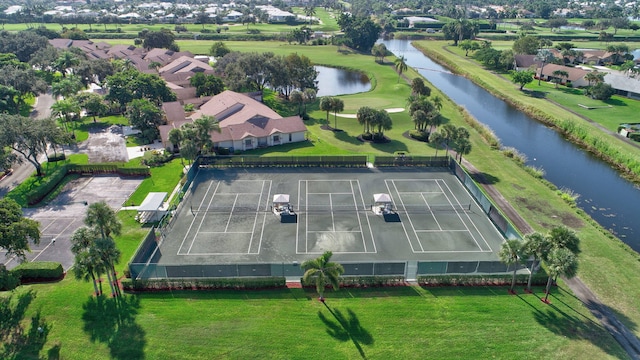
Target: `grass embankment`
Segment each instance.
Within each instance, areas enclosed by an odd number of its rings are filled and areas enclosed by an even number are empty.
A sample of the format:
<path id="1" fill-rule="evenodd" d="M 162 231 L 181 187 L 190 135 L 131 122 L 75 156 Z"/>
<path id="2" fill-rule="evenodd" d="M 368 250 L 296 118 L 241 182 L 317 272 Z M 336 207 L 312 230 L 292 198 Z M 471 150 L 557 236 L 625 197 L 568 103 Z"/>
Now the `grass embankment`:
<path id="1" fill-rule="evenodd" d="M 581 210 L 573 208 L 565 213 L 566 205 L 558 207 L 549 191 L 538 187 L 541 182 L 521 173 L 511 173 L 508 162 L 494 155 L 487 154 L 485 158 L 476 157 L 480 153 L 474 148 L 468 159 L 483 172 L 496 176 L 498 179 L 494 185 L 518 210 L 523 217 L 536 229 L 540 231 L 555 223 L 551 218 L 573 213 L 585 222 L 580 226 L 573 226 L 581 238 L 583 251 L 580 256 L 580 265 L 579 276 L 608 306 L 621 315 L 621 320 L 638 335 L 640 335 L 640 304 L 636 300 L 640 295 L 640 289 L 634 285 L 637 281 L 637 275 L 640 270 L 640 256 L 619 240 L 611 236 L 597 225 Z M 473 74 L 474 82 L 476 77 L 482 80 L 481 86 L 492 87 L 492 92 L 503 91 L 502 98 L 518 95 L 527 100 L 535 100 L 535 104 L 566 118 L 576 119 L 575 116 L 541 99 L 532 99 L 520 94 L 515 85 L 494 75 L 472 62 L 443 50 L 444 42 L 432 43 L 421 42 L 416 44 L 441 57 L 447 57 L 449 61 L 458 64 L 456 71 L 466 74 Z M 605 134 L 593 127 L 594 137 L 615 139 Z M 585 122 L 577 117 L 578 121 Z"/>
<path id="2" fill-rule="evenodd" d="M 193 359 L 270 357 L 303 358 L 358 358 L 363 354 L 370 358 L 424 358 L 425 352 L 437 358 L 536 358 L 548 352 L 559 358 L 625 358 L 621 349 L 562 283 L 552 296 L 553 306 L 543 305 L 535 295 L 507 296 L 507 288 L 447 288 L 439 289 L 401 288 L 362 290 L 345 289 L 328 295 L 333 314 L 319 302 L 310 300 L 314 293 L 300 290 L 145 294 L 132 296 L 117 310 L 91 299 L 92 285 L 68 279 L 58 284 L 33 285 L 19 290 L 35 289 L 39 294 L 29 308 L 28 316 L 39 310 L 52 327 L 44 351 L 59 342 L 63 358 L 189 358 Z M 625 314 L 621 319 L 636 332 L 640 317 L 636 299 L 640 296 L 633 277 L 640 271 L 638 258 L 618 241 L 609 239 L 595 226 L 576 215 L 577 210 L 564 203 L 560 197 L 513 162 L 487 146 L 474 130 L 470 130 L 473 149 L 467 158 L 486 175 L 511 203 L 538 229 L 571 221 L 583 240 L 580 275 L 615 312 Z M 375 79 L 376 87 L 370 93 L 342 96 L 346 112 L 355 112 L 362 104 L 378 108 L 404 107 L 410 86 L 398 79 L 390 64 L 379 65 L 369 56 L 337 52 L 335 47 L 317 47 L 269 44 L 245 43 L 246 49 L 306 54 L 316 63 L 341 65 L 363 70 Z M 314 111 L 309 122 L 310 136 L 320 139 L 319 143 L 303 144 L 298 148 L 276 148 L 288 154 L 325 154 L 330 150 L 371 155 L 388 153 L 405 148 L 414 154 L 429 155 L 436 153 L 432 147 L 403 137 L 402 133 L 414 127 L 406 113 L 391 114 L 394 129 L 386 133 L 395 143 L 386 147 L 359 143 L 353 138 L 362 131 L 355 119 L 338 118 L 338 126 L 346 131 L 336 133 L 320 129 L 327 113 Z M 122 272 L 138 243 L 147 230 L 133 221 L 133 212 L 119 212 L 126 232 L 115 240 L 123 253 L 118 271 Z M 455 104 L 445 99 L 443 112 L 447 121 L 457 126 L 467 126 Z M 159 191 L 159 178 L 176 175 L 170 172 L 154 173 L 148 191 Z M 408 78 L 416 77 L 415 71 L 407 71 Z M 434 88 L 433 95 L 444 96 Z"/>
<path id="3" fill-rule="evenodd" d="M 634 181 L 640 182 L 640 151 L 633 146 L 616 137 L 605 133 L 595 125 L 585 121 L 578 116 L 569 112 L 564 109 L 549 102 L 544 99 L 538 98 L 529 93 L 517 90 L 517 86 L 506 79 L 499 78 L 493 73 L 485 70 L 472 59 L 464 57 L 464 53 L 456 54 L 448 51 L 446 42 L 428 42 L 422 41 L 415 44 L 419 48 L 428 53 L 432 58 L 445 64 L 453 71 L 467 77 L 496 96 L 508 102 L 517 108 L 544 123 L 561 131 L 567 138 L 603 159 L 625 176 Z"/>

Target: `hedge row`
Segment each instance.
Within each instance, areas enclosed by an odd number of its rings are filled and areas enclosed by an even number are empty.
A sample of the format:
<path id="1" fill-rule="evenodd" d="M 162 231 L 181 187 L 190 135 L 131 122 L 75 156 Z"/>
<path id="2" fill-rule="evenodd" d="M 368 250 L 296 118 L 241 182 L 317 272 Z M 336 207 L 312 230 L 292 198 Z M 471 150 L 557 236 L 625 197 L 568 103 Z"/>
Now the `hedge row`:
<path id="1" fill-rule="evenodd" d="M 38 203 L 57 187 L 68 173 L 93 174 L 118 174 L 124 176 L 150 176 L 150 169 L 146 167 L 137 167 L 129 168 L 121 167 L 116 164 L 91 164 L 87 165 L 71 164 L 66 164 L 54 170 L 54 172 L 42 180 L 40 186 L 32 189 L 26 195 L 27 201 L 29 205 L 34 205 Z"/>
<path id="2" fill-rule="evenodd" d="M 61 264 L 57 262 L 25 262 L 11 270 L 6 270 L 5 266 L 0 263 L 0 291 L 11 290 L 21 284 L 28 283 L 61 280 L 64 276 L 64 271 Z"/>
<path id="3" fill-rule="evenodd" d="M 160 291 L 183 290 L 206 290 L 229 289 L 236 290 L 251 289 L 281 288 L 286 286 L 286 281 L 284 277 L 266 277 L 262 278 L 226 278 L 204 279 L 148 279 L 144 280 L 122 279 L 122 286 L 125 291 L 133 291 L 137 292 L 144 291 Z"/>
<path id="4" fill-rule="evenodd" d="M 512 280 L 512 275 L 505 274 L 503 275 L 424 275 L 418 277 L 417 282 L 422 286 L 503 286 L 510 285 Z M 548 279 L 546 274 L 543 271 L 533 275 L 532 281 L 532 285 L 545 285 Z M 516 277 L 516 284 L 521 285 L 526 285 L 529 278 L 529 274 L 518 274 Z"/>
<path id="5" fill-rule="evenodd" d="M 388 286 L 392 286 L 405 285 L 406 283 L 404 276 L 349 276 L 340 278 L 340 287 L 371 287 Z M 312 285 L 310 284 L 304 284 L 307 285 Z"/>

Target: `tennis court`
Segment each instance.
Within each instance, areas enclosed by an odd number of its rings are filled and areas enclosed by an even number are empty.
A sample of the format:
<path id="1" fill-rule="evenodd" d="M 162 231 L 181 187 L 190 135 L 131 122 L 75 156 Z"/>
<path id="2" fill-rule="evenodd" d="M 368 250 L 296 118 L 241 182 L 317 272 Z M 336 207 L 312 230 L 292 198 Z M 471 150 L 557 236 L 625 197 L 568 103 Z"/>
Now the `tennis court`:
<path id="1" fill-rule="evenodd" d="M 158 253 L 153 258 L 158 264 L 187 265 L 252 263 L 282 263 L 301 262 L 331 249 L 336 261 L 362 262 L 369 261 L 498 261 L 496 254 L 504 240 L 502 236 L 455 176 L 446 168 L 340 169 L 334 168 L 251 168 L 209 169 L 202 168 L 198 173 L 182 202 L 171 225 L 164 230 Z M 295 221 L 283 222 L 272 210 L 274 195 L 287 193 L 292 210 L 296 213 Z M 387 193 L 393 204 L 395 220 L 376 214 L 372 209 L 374 194 Z"/>

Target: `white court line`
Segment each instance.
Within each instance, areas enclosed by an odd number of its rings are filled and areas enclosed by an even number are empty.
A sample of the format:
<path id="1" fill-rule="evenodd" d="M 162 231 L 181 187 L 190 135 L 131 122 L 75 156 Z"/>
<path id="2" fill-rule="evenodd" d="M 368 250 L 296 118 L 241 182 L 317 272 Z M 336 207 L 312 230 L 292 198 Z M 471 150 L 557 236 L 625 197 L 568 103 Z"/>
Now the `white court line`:
<path id="1" fill-rule="evenodd" d="M 363 232 L 362 225 L 359 212 L 356 209 L 356 214 L 358 221 L 360 232 L 362 236 L 363 246 L 365 253 L 367 252 L 366 242 L 365 241 Z M 357 200 L 355 194 L 355 192 L 353 186 L 353 182 L 350 182 L 350 183 L 352 190 L 352 195 L 355 207 L 358 208 Z M 365 215 L 366 217 L 366 212 Z"/>
<path id="2" fill-rule="evenodd" d="M 377 249 L 376 244 L 371 226 L 368 212 L 365 212 L 365 215 L 369 229 L 371 236 L 372 242 L 374 249 L 373 253 L 377 253 Z M 366 204 L 363 196 L 361 187 L 359 183 L 359 180 L 356 180 L 356 181 L 358 188 L 363 207 L 366 209 Z M 363 240 L 364 238 L 364 233 L 363 235 Z"/>
<path id="3" fill-rule="evenodd" d="M 441 225 L 439 223 L 435 215 L 431 209 L 428 202 L 424 196 L 425 195 L 421 193 L 421 196 L 434 220 L 438 226 L 439 230 L 443 230 Z M 409 214 L 406 215 L 410 216 Z"/>
<path id="4" fill-rule="evenodd" d="M 407 194 L 411 195 L 416 194 L 440 194 L 443 192 L 430 191 L 426 191 L 424 192 L 402 192 L 402 194 Z"/>
<path id="5" fill-rule="evenodd" d="M 352 230 L 341 230 L 337 231 L 325 230 L 318 230 L 316 231 L 311 231 L 309 232 L 316 233 L 361 233 L 362 235 L 362 231 Z"/>
<path id="6" fill-rule="evenodd" d="M 413 246 L 412 244 L 406 228 L 404 224 L 405 223 L 401 221 L 401 226 L 402 226 L 405 233 L 405 236 L 412 250 L 412 252 L 416 253 L 416 251 Z M 388 181 L 392 181 L 393 183 L 393 180 L 385 180 L 385 185 L 392 200 L 394 204 L 398 203 L 395 201 L 390 188 L 389 185 Z M 397 196 L 400 196 L 399 192 Z"/>
<path id="7" fill-rule="evenodd" d="M 264 231 L 266 219 L 266 213 L 264 213 L 263 218 L 263 223 L 262 230 L 260 236 L 260 240 L 257 252 L 255 253 L 250 253 L 253 254 L 260 254 Z"/>
<path id="8" fill-rule="evenodd" d="M 199 234 L 252 234 L 252 232 L 248 231 L 237 231 L 233 232 L 223 231 L 202 231 L 204 232 L 199 232 Z"/>
<path id="9" fill-rule="evenodd" d="M 482 233 L 477 227 L 476 223 L 472 220 L 468 214 L 467 213 L 467 218 L 469 219 L 473 226 L 476 230 L 483 241 L 487 246 L 487 248 L 491 251 L 493 251 L 491 247 Z M 457 202 L 459 203 L 458 199 L 457 198 L 448 185 L 443 179 L 442 181 L 445 185 L 453 195 Z M 479 208 L 481 206 L 476 202 L 475 198 L 472 197 L 473 200 Z M 495 229 L 495 225 L 491 227 Z"/>
<path id="10" fill-rule="evenodd" d="M 403 208 L 407 214 L 407 218 L 413 230 L 417 240 L 420 246 L 421 251 L 425 252 L 424 251 L 424 249 L 420 240 L 416 232 L 416 229 L 412 221 L 411 216 L 409 216 L 403 201 L 402 198 L 401 194 L 398 190 L 395 183 L 395 180 L 391 180 L 395 190 L 398 194 L 400 198 L 400 202 L 402 203 Z"/>
<path id="11" fill-rule="evenodd" d="M 349 195 L 353 193 L 347 192 L 311 192 L 308 194 L 317 195 L 329 195 L 333 194 L 340 195 Z M 327 181 L 329 181 L 328 179 Z"/>
<path id="12" fill-rule="evenodd" d="M 180 255 L 180 252 L 189 233 L 190 233 L 194 223 L 196 219 L 196 216 L 193 216 L 192 222 L 187 230 L 183 239 L 177 252 L 177 255 Z M 199 205 L 198 210 L 199 211 L 203 204 L 210 189 L 213 184 L 213 180 L 209 185 L 206 192 Z M 194 234 L 193 240 L 195 240 L 195 236 Z M 217 186 L 216 185 L 216 190 L 213 192 L 217 191 Z M 219 186 L 219 181 L 218 184 Z"/>
<path id="13" fill-rule="evenodd" d="M 300 226 L 299 221 L 296 221 L 296 254 L 299 253 L 299 248 L 298 243 L 300 238 L 299 235 L 299 228 Z M 299 210 L 300 208 L 300 203 L 301 195 L 300 197 L 301 191 L 301 181 L 303 180 L 299 180 L 298 183 L 298 201 L 296 206 L 296 210 Z"/>
<path id="14" fill-rule="evenodd" d="M 250 253 L 251 246 L 252 244 L 256 226 L 258 217 L 258 212 L 260 209 L 260 203 L 264 192 L 265 182 L 264 180 L 263 180 L 260 194 L 258 200 L 256 208 L 256 212 L 253 225 L 249 244 L 248 248 L 247 253 Z"/>
<path id="15" fill-rule="evenodd" d="M 308 253 L 308 233 L 309 235 L 308 226 L 308 222 L 309 216 L 310 215 L 306 214 L 305 219 L 305 253 Z M 308 180 L 305 180 L 305 211 L 308 206 Z"/>
<path id="16" fill-rule="evenodd" d="M 233 216 L 233 212 L 235 208 L 239 195 L 240 194 L 236 193 L 233 205 L 232 206 L 231 210 L 228 217 L 227 223 L 225 227 L 225 232 L 227 232 L 230 222 Z"/>
<path id="17" fill-rule="evenodd" d="M 466 223 L 462 218 L 462 217 L 456 208 L 454 210 L 456 214 L 463 224 L 465 228 L 470 234 L 473 240 L 476 244 L 479 249 L 482 250 L 482 248 L 471 231 L 470 232 L 469 228 Z M 452 207 L 456 207 L 454 205 L 447 194 L 445 193 L 444 195 L 447 200 Z M 455 199 L 458 204 L 459 206 L 460 204 L 456 197 L 452 192 L 451 196 Z M 438 182 L 438 186 L 442 189 L 441 185 Z M 468 215 L 466 216 L 471 220 Z M 443 192 L 444 194 L 444 189 Z"/>
<path id="18" fill-rule="evenodd" d="M 335 232 L 335 226 L 334 213 L 333 209 L 332 198 L 331 193 L 329 193 L 329 199 L 330 211 L 331 215 L 332 223 L 333 232 Z"/>
<path id="19" fill-rule="evenodd" d="M 205 214 L 200 221 L 200 223 L 191 241 L 191 243 L 187 252 L 187 254 L 189 254 L 195 242 L 197 236 L 200 231 L 201 227 L 204 222 L 204 220 L 206 217 L 206 212 Z M 209 209 L 216 195 L 220 182 L 218 182 L 218 183 L 211 198 L 208 203 L 206 208 Z M 195 221 L 195 216 L 194 219 Z"/>
<path id="20" fill-rule="evenodd" d="M 470 232 L 467 230 L 416 230 L 416 232 Z"/>

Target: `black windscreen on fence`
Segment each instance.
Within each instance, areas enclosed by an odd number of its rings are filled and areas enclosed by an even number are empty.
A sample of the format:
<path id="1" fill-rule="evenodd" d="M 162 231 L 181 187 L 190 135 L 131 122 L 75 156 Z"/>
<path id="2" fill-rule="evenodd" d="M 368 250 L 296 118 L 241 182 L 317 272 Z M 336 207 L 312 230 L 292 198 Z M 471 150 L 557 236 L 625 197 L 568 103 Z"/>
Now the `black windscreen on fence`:
<path id="1" fill-rule="evenodd" d="M 449 167 L 449 157 L 443 156 L 436 157 L 426 156 L 419 156 L 399 155 L 397 156 L 376 156 L 375 161 L 375 166 L 381 167 L 402 166 L 414 166 L 437 167 Z"/>
<path id="2" fill-rule="evenodd" d="M 322 156 L 269 156 L 269 157 L 233 155 L 234 156 L 204 156 L 199 158 L 199 164 L 204 166 L 225 167 L 276 167 L 280 166 L 289 167 L 320 167 L 324 166 L 343 167 L 365 167 L 367 162 L 367 156 L 342 156 L 338 155 Z"/>

